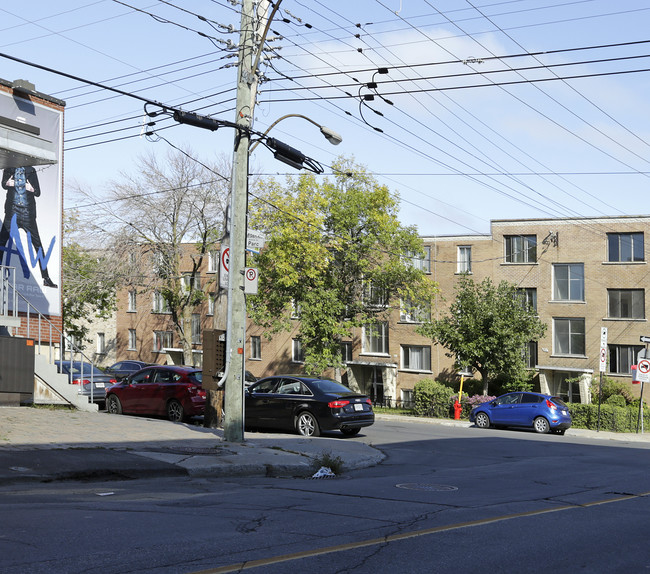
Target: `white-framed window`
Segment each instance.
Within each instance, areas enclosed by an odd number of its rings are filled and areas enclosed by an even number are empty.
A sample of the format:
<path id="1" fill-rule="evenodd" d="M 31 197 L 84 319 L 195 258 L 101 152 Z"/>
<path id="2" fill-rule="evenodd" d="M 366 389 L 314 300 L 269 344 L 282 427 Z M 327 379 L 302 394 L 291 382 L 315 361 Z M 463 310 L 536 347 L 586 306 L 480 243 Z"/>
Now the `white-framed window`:
<path id="1" fill-rule="evenodd" d="M 347 363 L 352 361 L 352 341 L 341 341 L 341 359 L 343 363 Z"/>
<path id="2" fill-rule="evenodd" d="M 405 370 L 427 371 L 431 371 L 431 350 L 430 346 L 401 345 L 401 368 Z"/>
<path id="3" fill-rule="evenodd" d="M 167 301 L 164 297 L 161 292 L 157 290 L 153 292 L 153 305 L 152 309 L 153 313 L 170 313 L 171 311 L 169 305 Z"/>
<path id="4" fill-rule="evenodd" d="M 153 352 L 161 352 L 165 348 L 172 348 L 173 344 L 173 331 L 154 331 L 153 342 Z"/>
<path id="5" fill-rule="evenodd" d="M 520 264 L 529 263 L 535 263 L 537 258 L 536 253 L 537 240 L 536 235 L 513 235 L 511 236 L 504 236 L 505 244 L 505 261 L 508 263 L 516 263 Z"/>
<path id="6" fill-rule="evenodd" d="M 291 318 L 294 319 L 299 319 L 301 315 L 301 308 L 300 303 L 292 299 L 291 304 Z"/>
<path id="7" fill-rule="evenodd" d="M 527 368 L 533 369 L 536 367 L 538 359 L 538 345 L 537 341 L 529 341 L 525 346 L 523 351 L 524 359 Z"/>
<path id="8" fill-rule="evenodd" d="M 207 273 L 217 273 L 219 270 L 220 256 L 220 252 L 216 250 L 212 250 L 208 252 L 208 266 Z"/>
<path id="9" fill-rule="evenodd" d="M 585 356 L 585 318 L 553 318 L 554 336 L 554 355 L 568 355 Z"/>
<path id="10" fill-rule="evenodd" d="M 584 287 L 584 264 L 580 263 L 575 263 L 571 264 L 553 264 L 553 301 L 584 301 L 585 292 Z"/>
<path id="11" fill-rule="evenodd" d="M 388 291 L 384 288 L 371 281 L 366 281 L 364 284 L 364 290 L 363 299 L 366 306 L 373 308 L 384 308 L 388 306 Z"/>
<path id="12" fill-rule="evenodd" d="M 389 333 L 388 323 L 384 322 L 377 323 L 364 325 L 363 330 L 363 343 L 362 352 L 367 353 L 388 354 L 389 350 L 388 332 Z"/>
<path id="13" fill-rule="evenodd" d="M 413 389 L 401 389 L 400 392 L 401 407 L 406 408 L 414 408 L 413 393 Z"/>
<path id="14" fill-rule="evenodd" d="M 517 288 L 517 294 L 521 299 L 522 306 L 529 308 L 536 312 L 537 310 L 537 288 Z"/>
<path id="15" fill-rule="evenodd" d="M 608 262 L 631 262 L 644 261 L 644 232 L 634 232 L 630 233 L 607 233 L 608 243 Z"/>
<path id="16" fill-rule="evenodd" d="M 98 332 L 97 335 L 97 351 L 96 349 L 97 354 L 105 354 L 106 352 L 106 346 L 105 333 L 101 332 Z"/>
<path id="17" fill-rule="evenodd" d="M 137 350 L 137 342 L 136 329 L 129 329 L 128 332 L 128 350 Z"/>
<path id="18" fill-rule="evenodd" d="M 304 353 L 300 339 L 292 339 L 292 362 L 297 363 L 304 363 L 305 360 Z"/>
<path id="19" fill-rule="evenodd" d="M 644 289 L 608 289 L 608 318 L 642 319 L 645 317 L 644 300 Z"/>
<path id="20" fill-rule="evenodd" d="M 183 291 L 187 293 L 191 290 L 196 290 L 200 289 L 200 276 L 191 272 L 183 273 L 181 280 Z"/>
<path id="21" fill-rule="evenodd" d="M 130 312 L 136 312 L 137 310 L 137 295 L 136 290 L 132 289 L 134 290 L 129 290 L 128 295 L 128 306 L 127 311 Z"/>
<path id="22" fill-rule="evenodd" d="M 193 313 L 191 317 L 191 340 L 192 344 L 201 344 L 202 331 L 201 326 L 201 317 L 199 313 Z"/>
<path id="23" fill-rule="evenodd" d="M 400 322 L 417 323 L 421 323 L 430 320 L 431 316 L 431 311 L 430 307 L 414 306 L 412 302 L 408 299 L 400 300 Z"/>
<path id="24" fill-rule="evenodd" d="M 213 316 L 215 312 L 216 297 L 215 293 L 210 293 L 208 297 L 208 307 L 207 314 L 211 316 Z"/>
<path id="25" fill-rule="evenodd" d="M 423 253 L 416 253 L 412 251 L 407 251 L 405 255 L 405 260 L 413 267 L 426 273 L 430 273 L 430 246 L 423 246 Z"/>
<path id="26" fill-rule="evenodd" d="M 638 345 L 608 345 L 609 359 L 608 372 L 619 374 L 631 374 L 631 366 L 637 363 L 638 353 L 645 347 Z"/>
<path id="27" fill-rule="evenodd" d="M 458 246 L 457 261 L 457 273 L 472 273 L 472 265 L 471 250 L 471 246 Z"/>
<path id="28" fill-rule="evenodd" d="M 251 350 L 250 359 L 261 360 L 261 336 L 251 336 Z"/>

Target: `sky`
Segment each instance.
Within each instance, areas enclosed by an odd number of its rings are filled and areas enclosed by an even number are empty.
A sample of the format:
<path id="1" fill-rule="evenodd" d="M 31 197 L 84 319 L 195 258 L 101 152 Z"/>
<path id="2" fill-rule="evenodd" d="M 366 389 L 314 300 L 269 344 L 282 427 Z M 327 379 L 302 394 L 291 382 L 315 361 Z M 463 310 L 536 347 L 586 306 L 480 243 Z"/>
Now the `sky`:
<path id="1" fill-rule="evenodd" d="M 321 163 L 328 178 L 337 156 L 352 157 L 400 199 L 400 220 L 425 236 L 486 234 L 495 219 L 640 215 L 650 213 L 646 200 L 650 173 L 650 31 L 650 5 L 642 0 L 504 0 L 281 0 L 271 26 L 260 68 L 263 75 L 254 115 L 254 129 L 261 133 L 285 114 L 302 114 L 342 135 L 342 144 L 332 147 L 312 124 L 298 117 L 285 118 L 269 134 Z M 236 47 L 239 40 L 240 7 L 227 0 L 91 0 L 63 1 L 25 0 L 0 9 L 0 79 L 28 79 L 41 92 L 65 101 L 65 189 L 79 185 L 101 195 L 121 173 L 134 173 L 138 156 L 152 151 L 163 156 L 174 146 L 183 147 L 199 160 L 232 155 L 234 132 L 225 126 L 214 132 L 178 124 L 165 115 L 156 117 L 155 137 L 142 137 L 145 100 L 227 121 L 235 121 Z M 277 160 L 262 144 L 252 153 L 252 170 L 279 179 L 298 172 Z M 84 204 L 66 190 L 64 208 L 71 209 Z"/>

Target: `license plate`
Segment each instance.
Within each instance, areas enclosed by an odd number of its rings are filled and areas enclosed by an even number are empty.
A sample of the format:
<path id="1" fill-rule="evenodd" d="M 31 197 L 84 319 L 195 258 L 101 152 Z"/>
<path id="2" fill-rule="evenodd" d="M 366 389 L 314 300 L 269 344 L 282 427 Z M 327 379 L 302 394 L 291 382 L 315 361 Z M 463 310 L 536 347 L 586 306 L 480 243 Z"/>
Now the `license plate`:
<path id="1" fill-rule="evenodd" d="M 105 383 L 95 383 L 95 387 L 98 388 L 105 388 Z"/>
<path id="2" fill-rule="evenodd" d="M 354 406 L 354 410 L 357 411 L 363 411 L 363 404 L 359 403 L 355 403 Z"/>

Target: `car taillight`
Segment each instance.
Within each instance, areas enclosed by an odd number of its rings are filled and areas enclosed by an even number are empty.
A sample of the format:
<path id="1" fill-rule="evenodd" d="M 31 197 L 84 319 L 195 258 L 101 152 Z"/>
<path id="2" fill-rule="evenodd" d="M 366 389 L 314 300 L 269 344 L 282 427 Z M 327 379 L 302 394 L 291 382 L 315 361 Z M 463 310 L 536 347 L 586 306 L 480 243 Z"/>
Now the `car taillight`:
<path id="1" fill-rule="evenodd" d="M 557 406 L 553 403 L 550 400 L 546 399 L 546 404 L 550 409 L 555 410 L 557 409 Z"/>
<path id="2" fill-rule="evenodd" d="M 73 379 L 72 382 L 72 384 L 78 385 L 79 384 L 87 385 L 91 382 L 89 380 L 85 379 Z"/>
<path id="3" fill-rule="evenodd" d="M 329 403 L 328 402 L 328 407 L 331 408 L 341 408 L 351 403 L 347 400 L 336 400 Z"/>
<path id="4" fill-rule="evenodd" d="M 366 398 L 365 401 L 368 405 L 372 406 L 372 401 L 368 398 Z"/>

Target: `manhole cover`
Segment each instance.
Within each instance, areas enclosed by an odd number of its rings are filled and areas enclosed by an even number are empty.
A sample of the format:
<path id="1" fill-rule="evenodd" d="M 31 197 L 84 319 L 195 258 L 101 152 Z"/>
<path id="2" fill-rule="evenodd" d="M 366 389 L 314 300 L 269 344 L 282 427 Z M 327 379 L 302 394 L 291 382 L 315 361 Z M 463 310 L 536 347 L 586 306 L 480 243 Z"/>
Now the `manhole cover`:
<path id="1" fill-rule="evenodd" d="M 425 491 L 454 491 L 459 489 L 454 486 L 433 484 L 411 483 L 405 483 L 396 485 L 397 488 L 412 490 Z"/>

